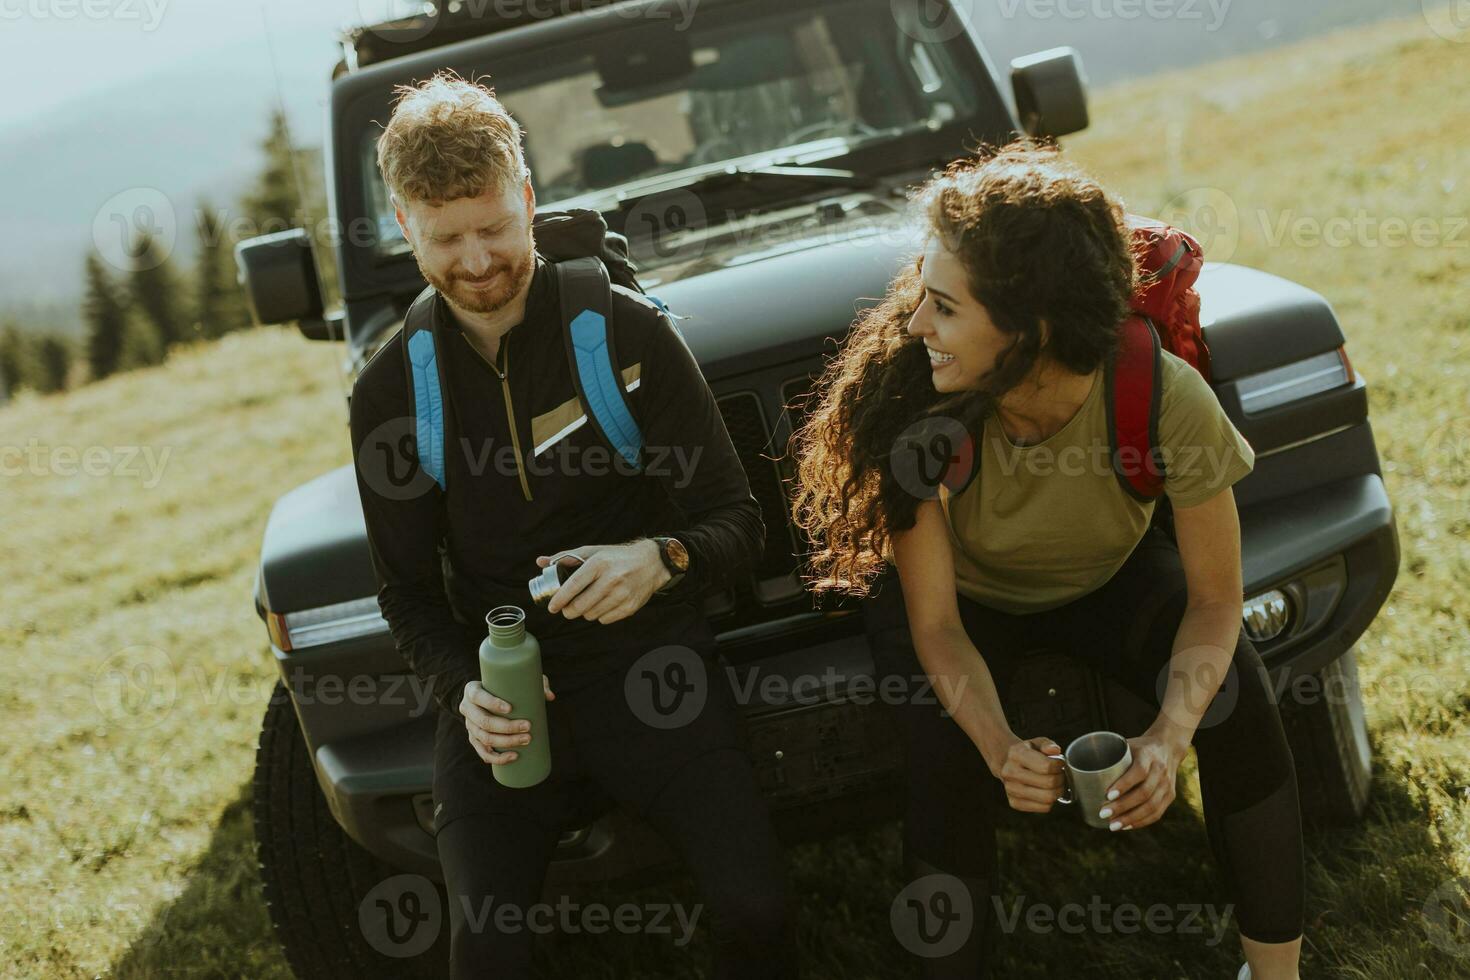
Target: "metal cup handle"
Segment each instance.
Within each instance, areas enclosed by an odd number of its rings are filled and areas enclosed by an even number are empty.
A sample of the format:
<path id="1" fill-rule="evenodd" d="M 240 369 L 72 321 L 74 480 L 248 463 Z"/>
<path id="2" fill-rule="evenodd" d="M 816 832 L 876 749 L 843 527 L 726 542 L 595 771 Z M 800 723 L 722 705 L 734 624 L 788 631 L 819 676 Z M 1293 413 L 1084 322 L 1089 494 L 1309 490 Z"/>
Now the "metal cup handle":
<path id="1" fill-rule="evenodd" d="M 570 556 L 577 558 L 579 562 L 585 563 L 586 559 L 574 550 L 568 550 L 557 553 L 549 558 L 548 567 L 555 565 L 561 558 Z"/>
<path id="2" fill-rule="evenodd" d="M 1054 759 L 1062 762 L 1064 779 L 1066 786 L 1065 796 L 1056 798 L 1056 803 L 1066 804 L 1070 804 L 1074 802 L 1074 796 L 1073 787 L 1070 776 L 1070 770 L 1063 755 L 1048 755 L 1047 759 Z"/>

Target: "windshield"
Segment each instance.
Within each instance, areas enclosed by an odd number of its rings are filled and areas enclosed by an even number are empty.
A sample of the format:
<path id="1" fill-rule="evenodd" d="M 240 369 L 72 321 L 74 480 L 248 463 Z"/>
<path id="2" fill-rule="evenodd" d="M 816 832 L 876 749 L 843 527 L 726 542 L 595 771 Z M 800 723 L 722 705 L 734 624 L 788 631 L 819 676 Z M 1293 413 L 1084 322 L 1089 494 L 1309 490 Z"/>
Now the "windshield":
<path id="1" fill-rule="evenodd" d="M 975 85 L 943 43 L 916 40 L 923 32 L 901 30 L 889 2 L 847 2 L 794 12 L 742 11 L 738 19 L 695 17 L 686 25 L 666 21 L 640 24 L 623 44 L 593 37 L 496 61 L 495 72 L 483 67 L 473 76 L 491 86 L 521 126 L 539 211 L 582 196 L 679 179 L 668 175 L 688 172 L 690 178 L 733 162 L 748 164 L 777 153 L 809 152 L 813 158 L 839 154 L 861 143 L 891 139 L 975 113 Z M 377 253 L 382 260 L 408 252 L 376 167 L 377 127 L 369 127 L 363 138 L 364 172 L 379 238 Z"/>

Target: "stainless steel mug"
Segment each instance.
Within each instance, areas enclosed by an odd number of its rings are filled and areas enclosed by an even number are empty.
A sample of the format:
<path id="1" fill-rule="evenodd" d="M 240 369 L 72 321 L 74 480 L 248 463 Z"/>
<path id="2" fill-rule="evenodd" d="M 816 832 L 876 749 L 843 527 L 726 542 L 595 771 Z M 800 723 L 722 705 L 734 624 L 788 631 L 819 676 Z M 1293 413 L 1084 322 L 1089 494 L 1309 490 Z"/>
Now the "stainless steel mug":
<path id="1" fill-rule="evenodd" d="M 1110 731 L 1096 731 L 1078 737 L 1070 743 L 1061 755 L 1047 756 L 1063 762 L 1067 790 L 1065 796 L 1057 798 L 1056 803 L 1069 804 L 1075 803 L 1081 808 L 1083 820 L 1090 826 L 1106 830 L 1114 819 L 1099 817 L 1098 812 L 1109 803 L 1106 797 L 1109 787 L 1128 770 L 1132 763 L 1131 749 L 1124 736 Z"/>

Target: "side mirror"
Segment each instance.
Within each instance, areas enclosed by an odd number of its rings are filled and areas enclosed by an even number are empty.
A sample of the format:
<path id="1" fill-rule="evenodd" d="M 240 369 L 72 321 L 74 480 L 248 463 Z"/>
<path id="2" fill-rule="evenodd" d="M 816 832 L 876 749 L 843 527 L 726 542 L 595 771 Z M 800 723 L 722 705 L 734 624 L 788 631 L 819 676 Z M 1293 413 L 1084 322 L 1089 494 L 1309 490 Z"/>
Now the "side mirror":
<path id="1" fill-rule="evenodd" d="M 1068 46 L 1049 49 L 1014 59 L 1011 63 L 1012 84 L 1020 122 L 1027 133 L 1039 137 L 1056 137 L 1086 129 L 1089 124 L 1084 73 L 1078 51 Z"/>
<path id="2" fill-rule="evenodd" d="M 323 301 L 315 266 L 311 241 L 305 230 L 297 228 L 240 241 L 234 248 L 237 271 L 237 281 L 244 291 L 255 325 L 266 325 L 298 320 L 307 336 L 316 339 L 306 328 L 308 321 L 322 321 Z"/>

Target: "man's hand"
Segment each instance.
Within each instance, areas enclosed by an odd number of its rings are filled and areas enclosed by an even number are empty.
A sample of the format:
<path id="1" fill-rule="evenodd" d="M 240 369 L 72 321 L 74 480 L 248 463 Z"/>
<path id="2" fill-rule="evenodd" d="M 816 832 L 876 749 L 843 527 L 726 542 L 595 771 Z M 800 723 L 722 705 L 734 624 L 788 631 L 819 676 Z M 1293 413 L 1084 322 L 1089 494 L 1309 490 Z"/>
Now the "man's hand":
<path id="1" fill-rule="evenodd" d="M 1065 789 L 1064 767 L 1062 762 L 1047 756 L 1061 754 L 1061 748 L 1048 737 L 1040 736 L 1022 740 L 1018 738 L 1009 745 L 1000 772 L 1010 808 L 1025 812 L 1048 813 Z"/>
<path id="2" fill-rule="evenodd" d="M 1155 822 L 1161 817 L 1175 797 L 1177 770 L 1188 748 L 1188 742 L 1145 734 L 1139 737 L 1127 739 L 1132 755 L 1131 767 L 1109 788 L 1109 792 L 1116 791 L 1120 796 L 1112 802 L 1104 804 L 1104 810 L 1111 819 L 1110 829 L 1128 830 L 1146 826 Z"/>
<path id="3" fill-rule="evenodd" d="M 567 550 L 580 556 L 585 560 L 551 597 L 547 607 L 551 614 L 561 613 L 569 619 L 582 618 L 608 624 L 631 616 L 644 606 L 656 590 L 668 582 L 672 576 L 664 565 L 657 543 L 649 537 L 628 544 L 584 546 Z M 537 565 L 544 568 L 549 564 L 551 556 L 538 556 Z"/>
<path id="4" fill-rule="evenodd" d="M 478 680 L 466 683 L 459 709 L 465 721 L 470 743 L 483 761 L 492 765 L 500 765 L 515 761 L 518 755 L 513 748 L 530 743 L 530 722 L 525 720 L 513 720 L 507 717 L 513 706 L 486 690 Z M 546 700 L 555 700 L 547 678 L 543 673 L 543 687 Z"/>

